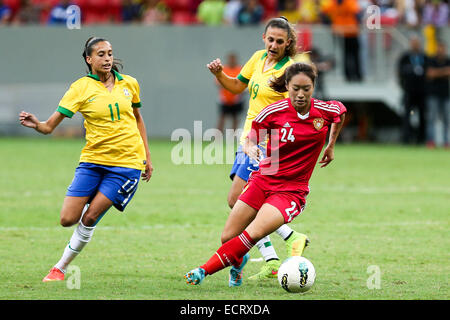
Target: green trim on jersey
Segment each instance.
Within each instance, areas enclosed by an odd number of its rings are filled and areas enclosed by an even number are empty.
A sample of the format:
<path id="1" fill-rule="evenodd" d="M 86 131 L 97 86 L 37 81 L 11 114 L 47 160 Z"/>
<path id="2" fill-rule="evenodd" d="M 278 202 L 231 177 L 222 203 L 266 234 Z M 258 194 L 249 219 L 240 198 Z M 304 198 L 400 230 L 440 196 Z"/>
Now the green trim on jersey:
<path id="1" fill-rule="evenodd" d="M 280 70 L 290 59 L 290 57 L 289 56 L 285 56 L 283 59 L 278 62 L 274 68 L 276 70 Z"/>
<path id="2" fill-rule="evenodd" d="M 288 62 L 290 58 L 289 56 L 286 56 L 278 62 L 274 67 L 275 70 L 279 70 Z M 268 56 L 267 52 L 265 52 L 262 56 L 260 60 L 262 60 Z"/>
<path id="3" fill-rule="evenodd" d="M 121 74 L 114 70 L 111 71 L 113 71 L 115 75 L 118 80 L 119 81 L 123 80 L 123 78 Z"/>
<path id="4" fill-rule="evenodd" d="M 58 106 L 57 110 L 55 110 L 66 116 L 70 118 L 73 118 L 71 117 L 75 114 L 73 112 L 61 106 Z"/>
<path id="5" fill-rule="evenodd" d="M 249 83 L 249 79 L 246 78 L 240 74 L 237 76 L 237 79 L 246 84 L 247 84 Z"/>
<path id="6" fill-rule="evenodd" d="M 98 75 L 95 75 L 91 73 L 90 73 L 86 76 L 89 77 L 95 80 L 100 81 L 100 79 Z"/>
<path id="7" fill-rule="evenodd" d="M 119 81 L 123 80 L 123 76 L 121 74 L 114 70 L 111 71 L 113 72 L 115 76 L 118 80 Z M 91 73 L 90 72 L 87 76 L 98 81 L 100 81 L 100 79 L 98 75 L 95 75 Z"/>
<path id="8" fill-rule="evenodd" d="M 142 104 L 141 106 L 141 102 L 136 102 L 138 103 L 132 103 L 132 107 L 135 108 L 141 108 Z"/>

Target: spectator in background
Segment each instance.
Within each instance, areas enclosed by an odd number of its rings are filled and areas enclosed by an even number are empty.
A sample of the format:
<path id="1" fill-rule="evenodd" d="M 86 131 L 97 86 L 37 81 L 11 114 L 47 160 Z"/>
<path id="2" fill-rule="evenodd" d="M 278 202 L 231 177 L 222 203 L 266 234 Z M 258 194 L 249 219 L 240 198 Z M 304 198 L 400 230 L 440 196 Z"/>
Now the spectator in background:
<path id="1" fill-rule="evenodd" d="M 205 0 L 198 6 L 197 13 L 197 17 L 198 21 L 206 25 L 213 26 L 221 25 L 224 21 L 224 17 L 225 7 L 226 4 L 224 0 Z"/>
<path id="2" fill-rule="evenodd" d="M 424 26 L 423 32 L 425 37 L 425 42 L 424 49 L 425 53 L 429 56 L 433 56 L 437 53 L 438 40 L 436 39 L 440 38 L 441 28 L 448 26 L 448 21 L 449 9 L 447 1 L 437 0 L 427 0 L 423 8 L 422 15 L 422 23 Z"/>
<path id="3" fill-rule="evenodd" d="M 327 100 L 328 98 L 325 87 L 324 83 L 324 79 L 323 77 L 326 72 L 330 70 L 334 67 L 334 59 L 331 57 L 324 56 L 318 48 L 313 47 L 311 50 L 310 57 L 311 61 L 316 67 L 317 71 L 317 75 L 314 92 L 315 92 L 315 97 L 320 100 Z"/>
<path id="4" fill-rule="evenodd" d="M 360 7 L 357 0 L 328 0 L 323 4 L 322 9 L 323 13 L 327 15 L 330 19 L 333 32 L 339 42 L 343 46 L 344 68 L 345 77 L 347 81 L 361 81 L 362 77 L 360 61 L 359 27 L 359 23 L 358 16 L 360 12 Z"/>
<path id="5" fill-rule="evenodd" d="M 260 4 L 258 0 L 244 0 L 241 8 L 238 14 L 238 24 L 242 26 L 245 25 L 255 25 L 261 23 L 263 18 L 264 12 L 264 7 Z"/>
<path id="6" fill-rule="evenodd" d="M 299 8 L 301 19 L 301 23 L 319 23 L 321 22 L 320 11 L 320 3 L 325 1 L 323 0 L 300 0 Z"/>
<path id="7" fill-rule="evenodd" d="M 51 9 L 48 22 L 49 25 L 66 25 L 68 16 L 67 13 L 67 8 L 72 4 L 70 0 L 61 0 L 60 2 Z"/>
<path id="8" fill-rule="evenodd" d="M 448 24 L 448 17 L 449 13 L 448 0 L 428 0 L 425 5 L 423 9 L 422 24 L 431 24 L 437 27 L 446 27 Z"/>
<path id="9" fill-rule="evenodd" d="M 380 9 L 381 17 L 381 25 L 384 26 L 394 26 L 398 23 L 399 17 L 399 11 L 397 5 L 398 0 L 376 0 L 375 3 Z"/>
<path id="10" fill-rule="evenodd" d="M 220 103 L 219 102 L 220 112 L 217 127 L 217 129 L 223 132 L 225 123 L 227 116 L 231 116 L 233 129 L 237 130 L 239 123 L 239 115 L 243 110 L 243 94 L 234 94 L 226 89 L 216 80 L 219 87 L 219 91 Z M 229 77 L 237 77 L 241 70 L 241 66 L 239 65 L 237 56 L 234 52 L 230 52 L 227 56 L 227 63 L 223 66 L 223 70 Z"/>
<path id="11" fill-rule="evenodd" d="M 140 2 L 135 1 L 131 0 L 122 0 L 122 13 L 121 11 L 122 18 L 122 22 L 125 23 L 129 23 L 140 22 L 141 18 L 142 10 L 143 10 Z"/>
<path id="12" fill-rule="evenodd" d="M 3 0 L 0 0 L 0 25 L 5 25 L 9 24 L 10 21 L 12 16 L 12 12 L 11 8 L 7 5 L 5 4 Z"/>
<path id="13" fill-rule="evenodd" d="M 228 0 L 225 6 L 224 13 L 224 22 L 229 25 L 234 25 L 238 23 L 237 17 L 238 17 L 239 10 L 241 9 L 242 5 L 242 1 L 240 0 Z"/>
<path id="14" fill-rule="evenodd" d="M 434 148 L 436 145 L 435 127 L 438 117 L 442 118 L 443 128 L 443 143 L 446 148 L 450 148 L 449 139 L 449 127 L 450 105 L 449 90 L 450 80 L 450 59 L 447 55 L 445 42 L 440 41 L 438 44 L 437 53 L 434 58 L 429 59 L 426 70 L 427 86 L 427 96 L 426 101 L 427 110 L 426 114 L 427 126 L 427 147 Z"/>
<path id="15" fill-rule="evenodd" d="M 300 9 L 299 11 L 297 0 L 286 0 L 284 4 L 284 8 L 280 12 L 280 16 L 283 16 L 287 18 L 289 22 L 293 24 L 297 24 L 301 19 Z"/>
<path id="16" fill-rule="evenodd" d="M 418 26 L 419 22 L 419 17 L 417 9 L 416 1 L 414 0 L 397 0 L 396 4 L 399 14 L 400 23 L 406 24 L 409 27 L 414 27 Z"/>
<path id="17" fill-rule="evenodd" d="M 403 94 L 404 113 L 403 118 L 403 127 L 402 138 L 404 143 L 410 143 L 412 138 L 411 114 L 414 114 L 414 109 L 417 109 L 419 113 L 419 128 L 418 133 L 414 135 L 416 143 L 425 143 L 425 109 L 425 91 L 426 81 L 425 77 L 426 57 L 422 49 L 420 40 L 417 35 L 414 35 L 409 38 L 410 43 L 410 47 L 408 51 L 403 54 L 400 58 L 397 69 L 398 77 Z"/>
<path id="18" fill-rule="evenodd" d="M 205 0 L 189 0 L 189 9 L 190 13 L 194 16 L 196 16 L 198 9 L 199 5 Z"/>
<path id="19" fill-rule="evenodd" d="M 42 9 L 42 6 L 37 4 L 33 4 L 31 0 L 21 0 L 20 8 L 14 18 L 14 24 L 22 25 L 35 24 L 39 24 L 40 22 L 40 17 Z"/>
<path id="20" fill-rule="evenodd" d="M 141 20 L 144 25 L 152 25 L 166 23 L 170 22 L 170 10 L 163 1 L 157 0 L 144 0 L 142 4 L 142 15 Z"/>

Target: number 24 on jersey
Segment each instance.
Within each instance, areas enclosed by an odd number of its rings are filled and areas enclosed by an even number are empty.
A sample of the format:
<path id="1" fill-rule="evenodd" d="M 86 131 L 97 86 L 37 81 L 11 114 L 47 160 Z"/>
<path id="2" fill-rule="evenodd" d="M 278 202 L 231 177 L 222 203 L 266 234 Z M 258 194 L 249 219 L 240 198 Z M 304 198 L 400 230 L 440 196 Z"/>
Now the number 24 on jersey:
<path id="1" fill-rule="evenodd" d="M 293 128 L 282 128 L 280 129 L 282 136 L 280 140 L 282 142 L 287 142 L 289 141 L 294 142 L 295 140 L 295 136 L 293 134 Z M 289 129 L 289 131 L 287 130 Z"/>

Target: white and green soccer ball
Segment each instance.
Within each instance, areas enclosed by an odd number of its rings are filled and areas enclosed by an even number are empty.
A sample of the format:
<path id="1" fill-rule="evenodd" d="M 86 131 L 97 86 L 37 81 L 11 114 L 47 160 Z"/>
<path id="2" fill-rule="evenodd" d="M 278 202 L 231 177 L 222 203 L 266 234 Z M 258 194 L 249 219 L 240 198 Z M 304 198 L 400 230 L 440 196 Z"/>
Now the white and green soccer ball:
<path id="1" fill-rule="evenodd" d="M 304 292 L 308 291 L 314 283 L 316 274 L 315 269 L 312 263 L 307 259 L 303 257 L 299 256 L 294 256 L 286 259 L 281 265 L 278 271 L 278 281 L 282 288 L 289 292 L 293 293 Z"/>

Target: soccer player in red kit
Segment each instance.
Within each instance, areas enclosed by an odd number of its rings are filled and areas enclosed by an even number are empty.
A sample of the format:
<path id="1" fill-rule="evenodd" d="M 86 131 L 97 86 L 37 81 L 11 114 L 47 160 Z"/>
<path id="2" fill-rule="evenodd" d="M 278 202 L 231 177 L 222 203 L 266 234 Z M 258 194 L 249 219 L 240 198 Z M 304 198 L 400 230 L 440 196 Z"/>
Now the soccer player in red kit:
<path id="1" fill-rule="evenodd" d="M 289 222 L 303 211 L 309 191 L 309 180 L 325 143 L 328 131 L 329 135 L 328 143 L 320 161 L 321 167 L 327 166 L 334 158 L 334 147 L 344 121 L 346 108 L 339 100 L 325 102 L 312 98 L 316 76 L 316 70 L 311 64 L 295 63 L 287 68 L 281 77 L 273 79 L 270 85 L 275 91 L 282 92 L 288 91 L 289 97 L 272 104 L 263 109 L 253 121 L 251 130 L 244 145 L 244 151 L 250 158 L 260 161 L 258 171 L 253 172 L 228 218 L 221 236 L 222 245 L 205 264 L 185 274 L 187 283 L 198 285 L 205 277 L 229 266 L 238 274 L 237 281 L 242 282 L 242 270 L 248 259 L 248 253 L 258 240 L 271 233 L 284 224 Z M 268 136 L 267 158 L 261 159 L 261 151 L 256 145 Z"/>

